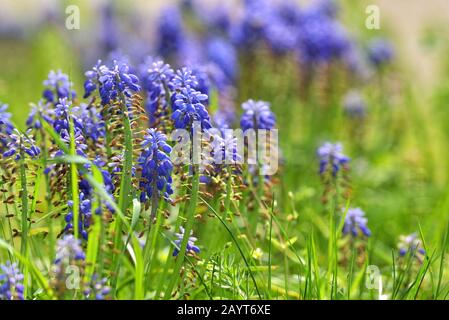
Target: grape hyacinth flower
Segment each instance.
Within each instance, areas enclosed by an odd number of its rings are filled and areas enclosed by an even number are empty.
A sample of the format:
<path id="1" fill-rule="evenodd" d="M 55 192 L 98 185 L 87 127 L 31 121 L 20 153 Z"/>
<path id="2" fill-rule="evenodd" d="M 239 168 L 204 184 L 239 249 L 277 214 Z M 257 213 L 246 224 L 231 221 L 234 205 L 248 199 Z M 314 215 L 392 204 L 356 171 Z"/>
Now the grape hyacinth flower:
<path id="1" fill-rule="evenodd" d="M 3 156 L 7 158 L 16 155 L 14 160 L 20 160 L 23 155 L 27 155 L 33 158 L 38 157 L 40 153 L 40 149 L 35 144 L 35 142 L 30 135 L 29 137 L 30 130 L 25 134 L 20 133 L 16 128 L 13 134 L 12 132 L 9 137 L 9 142 L 7 145 L 7 151 L 3 152 Z"/>
<path id="2" fill-rule="evenodd" d="M 276 124 L 276 119 L 272 111 L 271 112 L 269 103 L 262 101 L 255 101 L 251 99 L 241 105 L 244 111 L 241 118 L 240 124 L 243 131 L 250 129 L 261 129 L 270 130 L 274 128 Z"/>
<path id="3" fill-rule="evenodd" d="M 266 0 L 245 0 L 244 12 L 243 15 L 236 24 L 235 23 L 230 31 L 232 41 L 240 48 L 247 50 L 251 50 L 255 48 L 264 37 L 266 26 L 270 24 L 270 12 L 271 8 Z"/>
<path id="4" fill-rule="evenodd" d="M 213 37 L 208 40 L 206 50 L 207 48 L 208 61 L 218 66 L 224 74 L 230 83 L 235 81 L 237 77 L 238 73 L 238 60 L 237 53 L 234 46 L 228 41 L 222 38 L 218 37 Z"/>
<path id="5" fill-rule="evenodd" d="M 190 231 L 190 236 L 188 240 L 186 249 L 186 253 L 189 254 L 199 253 L 200 251 L 199 247 L 194 244 L 197 240 L 197 238 L 192 236 L 193 232 L 194 231 Z M 180 227 L 180 232 L 175 234 L 177 238 L 178 239 L 174 241 L 176 245 L 175 250 L 174 248 L 173 256 L 178 256 L 184 236 L 185 230 L 181 225 Z"/>
<path id="6" fill-rule="evenodd" d="M 48 75 L 48 77 L 43 83 L 46 88 L 43 92 L 43 97 L 45 101 L 50 103 L 55 104 L 61 99 L 69 99 L 73 100 L 76 96 L 76 92 L 72 88 L 73 84 L 69 81 L 69 77 L 60 70 L 56 72 L 52 70 Z"/>
<path id="7" fill-rule="evenodd" d="M 143 87 L 147 94 L 147 99 L 146 106 L 148 113 L 153 117 L 157 111 L 166 112 L 170 101 L 170 92 L 173 88 L 172 81 L 174 77 L 174 72 L 170 65 L 164 63 L 163 61 L 159 60 L 146 67 L 143 73 Z"/>
<path id="8" fill-rule="evenodd" d="M 4 264 L 0 265 L 0 300 L 13 300 L 17 299 L 20 300 L 24 300 L 24 289 L 23 282 L 24 276 L 20 271 L 16 263 L 12 263 L 9 261 Z"/>
<path id="9" fill-rule="evenodd" d="M 299 47 L 300 60 L 305 63 L 328 63 L 333 60 L 343 58 L 350 48 L 351 42 L 346 31 L 343 27 L 330 13 L 328 8 L 321 3 L 318 3 L 306 9 L 301 16 L 301 21 L 299 31 L 298 45 Z"/>
<path id="10" fill-rule="evenodd" d="M 422 248 L 422 243 L 420 239 L 418 237 L 416 233 L 412 233 L 414 234 L 406 235 L 401 235 L 399 238 L 398 249 L 399 247 L 399 255 L 402 257 L 406 256 L 409 253 L 413 256 L 421 260 L 421 256 L 425 256 L 425 251 L 423 247 Z"/>
<path id="11" fill-rule="evenodd" d="M 211 128 L 209 114 L 203 103 L 208 100 L 208 96 L 190 87 L 190 85 L 181 88 L 175 95 L 175 99 L 173 107 L 174 111 L 171 118 L 173 119 L 175 128 L 180 129 L 193 129 L 194 122 L 199 122 L 202 129 L 207 129 Z"/>
<path id="12" fill-rule="evenodd" d="M 102 64 L 100 59 L 93 68 L 85 73 L 87 79 L 84 84 L 85 91 L 84 98 L 88 97 L 98 88 L 101 99 L 102 105 L 106 105 L 115 100 L 122 94 L 126 97 L 131 97 L 132 93 L 135 92 L 140 91 L 139 80 L 137 76 L 130 71 L 130 67 L 125 63 L 119 63 L 115 60 L 112 69 Z"/>
<path id="13" fill-rule="evenodd" d="M 347 212 L 345 219 L 343 230 L 343 235 L 350 235 L 353 237 L 365 236 L 368 237 L 371 235 L 371 232 L 367 225 L 367 219 L 364 212 L 359 208 L 350 208 Z"/>
<path id="14" fill-rule="evenodd" d="M 0 150 L 2 153 L 5 149 L 10 139 L 10 135 L 11 135 L 14 129 L 14 127 L 10 119 L 11 119 L 11 115 L 8 111 L 7 113 L 8 105 L 6 104 L 1 104 L 0 102 Z"/>
<path id="15" fill-rule="evenodd" d="M 145 202 L 147 198 L 157 197 L 155 198 L 163 197 L 165 200 L 170 201 L 170 196 L 173 192 L 171 185 L 172 181 L 171 175 L 173 167 L 170 157 L 171 147 L 166 142 L 166 137 L 163 133 L 159 132 L 152 128 L 153 129 L 147 129 L 146 134 L 143 140 L 142 145 L 143 150 L 138 160 L 139 165 L 142 169 L 140 187 L 142 191 L 140 197 L 140 202 Z"/>
<path id="16" fill-rule="evenodd" d="M 156 47 L 157 53 L 162 56 L 170 59 L 177 55 L 183 45 L 184 41 L 184 37 L 182 15 L 178 8 L 173 6 L 164 9 L 161 14 L 158 21 L 157 25 L 158 35 Z"/>
<path id="17" fill-rule="evenodd" d="M 90 198 L 81 191 L 79 194 L 79 220 L 78 218 L 79 233 L 85 241 L 88 239 L 88 234 L 87 230 L 91 223 L 92 207 L 92 203 Z M 68 205 L 70 209 L 69 213 L 65 217 L 66 225 L 64 229 L 65 232 L 68 232 L 74 229 L 73 222 L 73 206 L 74 204 L 72 200 L 68 200 Z"/>
<path id="18" fill-rule="evenodd" d="M 394 55 L 394 51 L 392 46 L 390 42 L 384 39 L 375 39 L 370 42 L 368 49 L 368 57 L 371 64 L 377 68 L 381 67 L 389 63 L 393 59 Z"/>
<path id="19" fill-rule="evenodd" d="M 96 300 L 105 300 L 106 296 L 111 292 L 111 288 L 110 287 L 106 285 L 107 281 L 107 278 L 98 279 L 98 275 L 94 275 L 90 284 L 86 285 L 86 286 L 83 293 L 87 300 L 88 299 L 93 298 Z"/>
<path id="20" fill-rule="evenodd" d="M 54 262 L 55 266 L 68 265 L 73 261 L 80 261 L 85 259 L 85 255 L 83 249 L 82 249 L 80 240 L 75 239 L 74 235 L 65 235 L 63 238 L 58 240 L 57 244 L 56 253 L 56 257 Z"/>
<path id="21" fill-rule="evenodd" d="M 328 171 L 331 171 L 333 176 L 336 176 L 340 169 L 348 163 L 350 159 L 342 153 L 343 147 L 340 143 L 333 144 L 329 142 L 326 142 L 318 149 L 317 153 L 320 160 L 320 166 L 319 173 L 323 174 Z"/>

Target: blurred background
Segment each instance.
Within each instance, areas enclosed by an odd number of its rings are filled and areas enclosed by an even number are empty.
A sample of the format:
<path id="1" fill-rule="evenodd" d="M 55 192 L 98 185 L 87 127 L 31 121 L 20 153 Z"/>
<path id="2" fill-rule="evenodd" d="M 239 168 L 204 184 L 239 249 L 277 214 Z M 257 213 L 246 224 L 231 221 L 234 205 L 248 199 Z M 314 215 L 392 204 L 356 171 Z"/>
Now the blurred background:
<path id="1" fill-rule="evenodd" d="M 15 102 L 9 107 L 14 109 L 14 118 L 18 123 L 27 112 L 28 103 L 39 99 L 41 88 L 36 84 L 43 81 L 50 69 L 60 69 L 72 75 L 75 85 L 79 85 L 79 81 L 83 68 L 93 65 L 98 58 L 106 59 L 107 50 L 121 48 L 123 52 L 135 50 L 154 52 L 153 40 L 155 35 L 157 21 L 161 8 L 180 2 L 175 0 L 152 1 L 136 0 L 130 5 L 128 1 L 116 0 L 67 1 L 61 0 L 2 0 L 0 6 L 0 86 L 0 102 Z M 428 94 L 431 88 L 441 83 L 446 62 L 441 58 L 448 49 L 449 22 L 449 8 L 445 0 L 429 0 L 424 3 L 419 0 L 378 0 L 360 1 L 342 0 L 337 2 L 342 9 L 340 13 L 341 18 L 354 34 L 370 33 L 374 35 L 387 33 L 394 41 L 398 56 L 397 61 L 409 77 L 413 78 L 413 85 L 424 94 Z M 366 16 L 364 8 L 372 3 L 380 8 L 381 30 L 367 30 L 364 25 Z M 66 7 L 74 4 L 80 7 L 80 30 L 66 30 L 65 21 L 68 16 L 65 12 Z M 201 1 L 202 5 L 212 5 L 220 2 L 213 0 Z M 238 0 L 227 0 L 226 6 L 232 8 Z M 304 5 L 312 1 L 297 1 Z M 131 48 L 139 41 L 139 48 Z"/>

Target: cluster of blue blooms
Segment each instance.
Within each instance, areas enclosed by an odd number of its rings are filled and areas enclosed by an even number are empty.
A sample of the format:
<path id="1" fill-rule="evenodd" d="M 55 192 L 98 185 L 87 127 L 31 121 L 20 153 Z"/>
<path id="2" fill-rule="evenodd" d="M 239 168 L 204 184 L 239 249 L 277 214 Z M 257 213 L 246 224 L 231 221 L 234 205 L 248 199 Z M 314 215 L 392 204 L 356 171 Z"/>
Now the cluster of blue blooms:
<path id="1" fill-rule="evenodd" d="M 381 67 L 389 63 L 393 59 L 394 55 L 394 51 L 391 43 L 385 39 L 379 38 L 371 41 L 368 48 L 369 58 L 370 62 L 377 68 Z"/>
<path id="2" fill-rule="evenodd" d="M 346 114 L 350 117 L 356 118 L 359 119 L 363 118 L 366 116 L 367 108 L 366 103 L 361 94 L 357 91 L 352 90 L 347 93 L 344 97 L 343 102 L 343 107 Z"/>
<path id="3" fill-rule="evenodd" d="M 69 80 L 69 77 L 60 70 L 56 72 L 51 70 L 46 81 L 44 81 L 44 85 L 46 88 L 43 92 L 43 97 L 46 102 L 56 105 L 61 99 L 68 99 L 73 100 L 76 96 L 76 92 L 72 88 L 72 84 Z"/>
<path id="4" fill-rule="evenodd" d="M 399 254 L 402 258 L 408 254 L 417 258 L 417 259 L 421 259 L 421 257 L 425 255 L 425 251 L 422 245 L 421 241 L 418 237 L 416 233 L 412 233 L 414 234 L 400 236 L 398 246 L 399 250 Z"/>
<path id="5" fill-rule="evenodd" d="M 333 144 L 329 142 L 325 142 L 318 150 L 318 155 L 320 162 L 319 174 L 323 174 L 330 171 L 335 177 L 342 167 L 346 165 L 351 160 L 346 156 L 342 153 L 343 149 L 342 145 L 339 143 Z"/>
<path id="6" fill-rule="evenodd" d="M 353 237 L 365 236 L 368 237 L 371 235 L 371 232 L 367 225 L 367 219 L 364 212 L 359 208 L 350 208 L 347 212 L 343 228 L 343 234 L 347 235 L 351 235 Z"/>
<path id="7" fill-rule="evenodd" d="M 6 159 L 15 155 L 15 160 L 21 159 L 21 154 L 27 155 L 32 158 L 36 158 L 40 153 L 40 148 L 36 145 L 34 140 L 29 131 L 24 134 L 20 132 L 15 128 L 10 119 L 11 118 L 11 114 L 7 112 L 8 105 L 4 104 L 0 104 L 0 152 Z"/>
<path id="8" fill-rule="evenodd" d="M 173 192 L 171 185 L 172 181 L 171 174 L 173 167 L 170 158 L 171 147 L 166 142 L 166 136 L 154 129 L 147 129 L 142 145 L 143 150 L 138 160 L 140 166 L 142 171 L 142 178 L 140 182 L 140 187 L 142 190 L 140 198 L 140 202 L 145 202 L 146 199 L 154 196 L 158 199 L 161 197 L 168 200 Z"/>
<path id="9" fill-rule="evenodd" d="M 9 261 L 5 264 L 0 265 L 0 300 L 24 300 L 24 288 L 23 284 L 24 276 L 20 271 L 16 263 L 11 263 Z"/>
<path id="10" fill-rule="evenodd" d="M 197 240 L 198 239 L 192 236 L 193 232 L 192 230 L 188 239 L 186 250 L 186 253 L 191 253 L 191 254 L 200 252 L 200 248 L 194 244 Z M 177 238 L 174 242 L 176 245 L 175 250 L 174 248 L 173 256 L 177 256 L 179 254 L 182 242 L 184 237 L 185 231 L 184 227 L 180 227 L 180 231 L 179 233 L 175 233 L 176 238 Z"/>
<path id="11" fill-rule="evenodd" d="M 112 69 L 102 64 L 99 60 L 96 65 L 90 70 L 85 73 L 87 79 L 84 84 L 85 93 L 84 98 L 88 97 L 98 88 L 102 104 L 106 105 L 120 97 L 122 95 L 129 98 L 132 94 L 134 92 L 140 91 L 139 80 L 137 76 L 130 72 L 129 66 L 125 63 L 119 63 L 115 60 Z"/>
<path id="12" fill-rule="evenodd" d="M 85 254 L 81 246 L 80 240 L 75 239 L 74 235 L 65 235 L 63 238 L 58 240 L 56 250 L 56 256 L 54 262 L 55 265 L 60 267 L 65 265 L 69 265 L 73 261 L 80 261 L 85 259 Z M 57 271 L 61 269 L 56 269 L 56 273 L 58 273 Z"/>
<path id="13" fill-rule="evenodd" d="M 84 295 L 87 299 L 93 298 L 96 300 L 104 300 L 111 291 L 111 289 L 107 284 L 107 278 L 103 278 L 99 279 L 97 275 L 94 275 L 90 284 L 85 287 L 83 291 Z"/>
<path id="14" fill-rule="evenodd" d="M 245 131 L 249 129 L 261 129 L 270 130 L 274 128 L 276 123 L 276 120 L 274 115 L 270 109 L 270 106 L 267 102 L 261 101 L 248 100 L 248 101 L 242 104 L 243 112 L 240 123 L 241 128 Z"/>
<path id="15" fill-rule="evenodd" d="M 11 119 L 11 115 L 8 111 L 7 113 L 8 105 L 0 103 L 0 152 L 4 152 L 9 140 L 9 136 L 13 133 L 14 127 L 11 122 L 10 119 Z"/>

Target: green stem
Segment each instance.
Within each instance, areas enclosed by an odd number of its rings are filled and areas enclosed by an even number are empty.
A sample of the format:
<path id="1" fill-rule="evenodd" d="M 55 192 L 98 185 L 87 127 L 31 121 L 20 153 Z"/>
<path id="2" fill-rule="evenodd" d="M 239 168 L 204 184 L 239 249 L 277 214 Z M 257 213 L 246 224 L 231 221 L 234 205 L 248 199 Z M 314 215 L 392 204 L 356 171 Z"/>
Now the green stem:
<path id="1" fill-rule="evenodd" d="M 27 250 L 28 230 L 28 200 L 27 181 L 25 163 L 25 152 L 21 148 L 20 153 L 21 160 L 20 161 L 20 168 L 21 190 L 22 214 L 22 229 L 21 248 L 21 252 L 22 256 L 26 257 Z"/>
<path id="2" fill-rule="evenodd" d="M 193 180 L 191 196 L 190 203 L 188 210 L 187 217 L 187 221 L 184 233 L 184 235 L 174 269 L 170 282 L 165 292 L 164 299 L 170 299 L 173 289 L 176 283 L 179 278 L 179 273 L 185 258 L 188 241 L 193 226 L 195 213 L 197 205 L 198 200 L 199 186 L 199 169 L 195 165 Z"/>

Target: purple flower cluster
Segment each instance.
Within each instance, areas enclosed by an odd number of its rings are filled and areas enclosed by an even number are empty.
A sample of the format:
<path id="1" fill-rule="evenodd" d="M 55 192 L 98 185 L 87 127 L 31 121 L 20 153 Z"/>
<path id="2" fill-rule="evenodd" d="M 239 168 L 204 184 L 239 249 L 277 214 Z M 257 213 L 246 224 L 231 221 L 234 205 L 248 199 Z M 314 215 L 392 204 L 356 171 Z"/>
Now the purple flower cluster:
<path id="1" fill-rule="evenodd" d="M 7 145 L 9 141 L 9 138 L 12 133 L 14 129 L 14 127 L 10 119 L 11 119 L 11 115 L 8 111 L 7 113 L 8 105 L 0 103 L 0 152 L 4 152 Z"/>
<path id="2" fill-rule="evenodd" d="M 166 136 L 154 129 L 147 129 L 142 145 L 143 150 L 138 160 L 139 165 L 142 171 L 142 178 L 140 184 L 141 191 L 140 201 L 143 202 L 155 196 L 157 200 L 161 196 L 168 201 L 173 191 L 171 186 L 172 180 L 171 175 L 173 167 L 170 157 L 171 147 L 166 142 Z"/>
<path id="3" fill-rule="evenodd" d="M 20 300 L 24 300 L 24 288 L 23 284 L 24 276 L 20 271 L 16 263 L 12 263 L 8 261 L 4 264 L 0 265 L 0 300 L 12 300 L 16 299 Z"/>
<path id="4" fill-rule="evenodd" d="M 7 150 L 3 154 L 4 157 L 11 157 L 15 154 L 15 160 L 21 160 L 21 154 L 27 155 L 32 158 L 38 157 L 41 151 L 39 147 L 35 145 L 35 141 L 27 134 L 31 133 L 28 131 L 26 135 L 21 133 L 15 129 L 15 131 L 9 135 L 9 141 L 6 147 Z"/>
<path id="5" fill-rule="evenodd" d="M 317 152 L 320 162 L 320 166 L 319 173 L 322 174 L 329 171 L 332 172 L 332 176 L 336 176 L 340 169 L 348 163 L 350 159 L 342 153 L 343 149 L 342 145 L 339 143 L 333 144 L 329 142 L 325 142 L 321 147 L 320 146 Z"/>
<path id="6" fill-rule="evenodd" d="M 144 91 L 145 89 L 147 95 L 146 108 L 151 117 L 158 111 L 162 112 L 165 116 L 170 103 L 170 93 L 173 89 L 172 81 L 174 77 L 174 72 L 170 65 L 164 63 L 164 62 L 160 60 L 155 62 L 151 62 L 151 65 L 145 64 L 144 67 L 142 80 Z"/>
<path id="7" fill-rule="evenodd" d="M 364 118 L 366 115 L 366 110 L 367 108 L 366 103 L 361 94 L 357 91 L 350 91 L 344 96 L 343 103 L 343 107 L 346 114 L 351 117 L 356 118 Z"/>
<path id="8" fill-rule="evenodd" d="M 188 240 L 186 249 L 186 253 L 197 253 L 201 252 L 199 247 L 194 244 L 197 240 L 197 238 L 192 236 L 193 232 L 194 231 L 191 231 L 190 236 Z M 182 227 L 180 227 L 180 232 L 175 234 L 177 238 L 174 242 L 176 245 L 175 250 L 174 248 L 173 256 L 178 256 L 184 236 L 186 230 Z"/>
<path id="9" fill-rule="evenodd" d="M 270 130 L 274 128 L 276 124 L 276 120 L 274 115 L 270 109 L 270 106 L 267 102 L 261 101 L 248 100 L 248 101 L 242 104 L 243 112 L 240 123 L 242 130 L 255 129 L 261 129 Z"/>
<path id="10" fill-rule="evenodd" d="M 407 235 L 403 235 L 399 237 L 399 241 L 398 246 L 399 250 L 399 254 L 401 257 L 405 256 L 409 254 L 418 258 L 420 258 L 420 256 L 424 256 L 426 252 L 422 246 L 422 242 L 421 241 L 418 237 L 416 233 L 412 233 L 414 234 Z"/>
<path id="11" fill-rule="evenodd" d="M 343 234 L 347 235 L 351 235 L 353 237 L 365 236 L 368 237 L 371 235 L 371 232 L 367 225 L 368 220 L 367 219 L 364 212 L 359 208 L 350 208 L 347 212 L 343 228 Z"/>
<path id="12" fill-rule="evenodd" d="M 56 72 L 52 70 L 48 75 L 48 77 L 43 83 L 46 88 L 43 92 L 43 97 L 47 103 L 56 104 L 62 99 L 68 99 L 73 100 L 76 96 L 76 92 L 72 88 L 72 84 L 69 80 L 69 76 L 63 73 L 59 70 Z"/>
<path id="13" fill-rule="evenodd" d="M 370 61 L 372 65 L 378 68 L 383 66 L 389 63 L 393 59 L 394 55 L 394 51 L 392 46 L 390 42 L 384 39 L 377 38 L 371 41 L 368 48 L 368 56 Z"/>
<path id="14" fill-rule="evenodd" d="M 172 58 L 178 54 L 184 44 L 184 28 L 182 19 L 182 15 L 180 11 L 177 7 L 168 7 L 162 11 L 157 24 L 157 37 L 156 50 L 158 54 L 169 59 Z"/>
<path id="15" fill-rule="evenodd" d="M 132 93 L 135 92 L 140 91 L 139 80 L 137 76 L 131 72 L 129 67 L 126 63 L 114 61 L 112 68 L 102 65 L 100 59 L 93 68 L 85 73 L 87 79 L 84 84 L 85 93 L 84 98 L 88 97 L 98 88 L 102 104 L 106 105 L 120 97 L 122 94 L 126 97 L 131 97 Z"/>
<path id="16" fill-rule="evenodd" d="M 83 292 L 86 299 L 94 298 L 96 300 L 105 300 L 106 296 L 111 292 L 111 288 L 107 285 L 107 278 L 103 278 L 99 279 L 97 275 L 93 275 L 91 283 L 87 286 L 85 287 Z"/>

